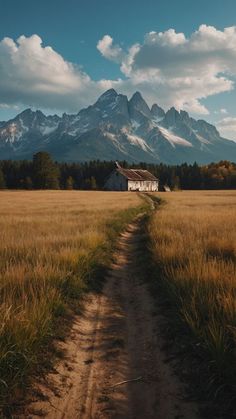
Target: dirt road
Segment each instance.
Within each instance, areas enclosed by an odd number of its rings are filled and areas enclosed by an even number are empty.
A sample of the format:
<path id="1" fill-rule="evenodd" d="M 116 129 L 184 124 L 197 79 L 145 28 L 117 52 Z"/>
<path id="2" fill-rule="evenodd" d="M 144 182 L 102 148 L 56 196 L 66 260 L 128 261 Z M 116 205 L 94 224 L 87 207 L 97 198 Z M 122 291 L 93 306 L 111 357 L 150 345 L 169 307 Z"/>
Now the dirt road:
<path id="1" fill-rule="evenodd" d="M 119 247 L 115 255 L 115 261 L 108 275 L 103 291 L 100 295 L 91 295 L 86 301 L 83 315 L 77 317 L 72 329 L 70 338 L 60 346 L 65 352 L 65 356 L 57 365 L 55 371 L 48 376 L 45 384 L 38 384 L 36 390 L 38 397 L 30 403 L 24 416 L 29 418 L 42 417 L 58 419 L 87 418 L 160 419 L 194 419 L 198 417 L 196 406 L 186 400 L 183 386 L 176 376 L 172 366 L 166 359 L 166 355 L 162 350 L 164 342 L 159 329 L 160 316 L 153 316 L 153 303 L 146 286 L 140 277 L 137 261 L 139 257 L 140 229 L 141 218 L 129 226 L 119 241 Z"/>

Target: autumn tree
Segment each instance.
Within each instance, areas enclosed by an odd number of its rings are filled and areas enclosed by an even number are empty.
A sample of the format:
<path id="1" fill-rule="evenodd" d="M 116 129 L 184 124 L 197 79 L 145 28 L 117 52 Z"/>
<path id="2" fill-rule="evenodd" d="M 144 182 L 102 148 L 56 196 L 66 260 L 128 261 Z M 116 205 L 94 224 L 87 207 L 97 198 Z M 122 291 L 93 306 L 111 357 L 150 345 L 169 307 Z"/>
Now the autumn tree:
<path id="1" fill-rule="evenodd" d="M 67 190 L 73 190 L 74 188 L 74 178 L 73 180 L 72 176 L 69 176 L 66 180 L 66 184 L 65 186 Z"/>

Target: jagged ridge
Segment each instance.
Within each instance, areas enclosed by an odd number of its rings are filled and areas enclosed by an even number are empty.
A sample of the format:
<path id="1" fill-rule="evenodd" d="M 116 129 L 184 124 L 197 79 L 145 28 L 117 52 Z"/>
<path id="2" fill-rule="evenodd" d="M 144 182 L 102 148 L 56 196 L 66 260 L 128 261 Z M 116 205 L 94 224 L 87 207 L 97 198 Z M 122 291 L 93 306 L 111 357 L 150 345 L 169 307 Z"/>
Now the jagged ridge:
<path id="1" fill-rule="evenodd" d="M 56 115 L 46 116 L 40 111 L 34 111 L 27 109 L 8 122 L 0 122 L 0 159 L 16 159 L 31 158 L 34 153 L 40 150 L 50 151 L 55 159 L 62 161 L 81 161 L 95 159 L 109 160 L 114 159 L 124 159 L 130 162 L 162 162 L 172 164 L 188 162 L 206 163 L 223 159 L 229 159 L 236 162 L 236 143 L 222 138 L 215 127 L 203 120 L 196 120 L 192 118 L 184 110 L 179 112 L 173 107 L 166 112 L 159 106 L 153 103 L 151 110 L 139 92 L 135 93 L 129 101 L 126 95 L 118 94 L 114 89 L 110 89 L 100 96 L 94 104 L 74 115 L 65 114 L 61 117 Z"/>

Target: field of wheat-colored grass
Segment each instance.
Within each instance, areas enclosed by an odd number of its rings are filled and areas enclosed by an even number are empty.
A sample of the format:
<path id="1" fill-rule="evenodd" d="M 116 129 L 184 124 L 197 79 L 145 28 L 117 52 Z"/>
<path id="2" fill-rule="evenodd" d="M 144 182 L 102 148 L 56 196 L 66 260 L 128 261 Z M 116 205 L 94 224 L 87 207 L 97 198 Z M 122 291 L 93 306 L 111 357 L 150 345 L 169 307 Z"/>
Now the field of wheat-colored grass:
<path id="1" fill-rule="evenodd" d="M 152 219 L 149 228 L 152 252 L 159 271 L 159 275 L 177 311 L 209 355 L 212 368 L 212 381 L 217 380 L 221 377 L 225 383 L 235 382 L 236 360 L 235 354 L 236 342 L 236 206 L 236 191 L 203 191 L 187 192 L 157 194 L 165 201 Z"/>
<path id="2" fill-rule="evenodd" d="M 137 194 L 104 192 L 60 191 L 44 191 L 16 192 L 5 191 L 0 193 L 0 316 L 1 320 L 0 329 L 0 390 L 4 393 L 8 392 L 8 386 L 24 380 L 29 369 L 36 361 L 38 350 L 54 332 L 55 319 L 63 315 L 68 306 L 73 300 L 77 302 L 86 288 L 92 287 L 98 265 L 105 264 L 113 242 L 117 234 L 125 223 L 135 214 L 142 203 Z"/>

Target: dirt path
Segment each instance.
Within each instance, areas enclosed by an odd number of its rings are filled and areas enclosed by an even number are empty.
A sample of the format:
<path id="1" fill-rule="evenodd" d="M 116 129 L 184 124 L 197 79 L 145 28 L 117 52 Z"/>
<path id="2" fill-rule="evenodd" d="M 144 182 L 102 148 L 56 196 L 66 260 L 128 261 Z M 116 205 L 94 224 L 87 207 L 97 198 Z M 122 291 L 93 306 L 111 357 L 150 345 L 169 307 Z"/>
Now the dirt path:
<path id="1" fill-rule="evenodd" d="M 58 364 L 55 371 L 47 377 L 47 385 L 39 383 L 35 393 L 42 395 L 30 403 L 24 418 L 44 417 L 57 419 L 70 418 L 88 419 L 93 418 L 154 419 L 193 419 L 198 418 L 196 406 L 185 399 L 183 386 L 175 375 L 172 365 L 167 362 L 165 354 L 162 350 L 164 344 L 158 325 L 161 320 L 158 316 L 153 316 L 153 310 L 152 301 L 144 283 L 140 279 L 136 263 L 139 257 L 140 227 L 140 219 L 128 227 L 127 231 L 121 236 L 118 249 L 115 255 L 115 261 L 108 276 L 102 294 L 90 296 L 86 302 L 84 314 L 75 320 L 69 339 L 60 346 L 65 352 L 65 356 Z M 128 383 L 119 384 L 121 381 L 135 380 Z"/>

